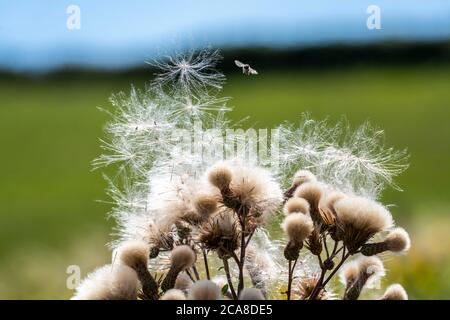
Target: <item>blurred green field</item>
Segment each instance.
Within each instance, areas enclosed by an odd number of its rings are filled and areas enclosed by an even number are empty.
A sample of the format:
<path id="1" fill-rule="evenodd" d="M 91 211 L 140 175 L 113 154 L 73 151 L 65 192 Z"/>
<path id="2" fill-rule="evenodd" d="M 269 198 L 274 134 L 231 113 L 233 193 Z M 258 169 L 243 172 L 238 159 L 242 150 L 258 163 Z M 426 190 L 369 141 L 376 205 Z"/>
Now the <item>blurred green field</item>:
<path id="1" fill-rule="evenodd" d="M 83 276 L 95 267 L 107 262 L 109 254 L 106 245 L 114 222 L 106 219 L 108 205 L 94 200 L 107 200 L 103 190 L 106 184 L 101 177 L 101 172 L 91 172 L 90 161 L 100 153 L 98 138 L 102 137 L 102 127 L 109 117 L 95 108 L 99 106 L 108 106 L 108 98 L 112 92 L 129 89 L 130 85 L 142 86 L 152 75 L 149 71 L 148 79 L 141 74 L 115 74 L 75 73 L 68 76 L 58 75 L 42 78 L 0 77 L 0 142 L 2 147 L 0 162 L 0 298 L 59 299 L 70 297 L 72 292 L 66 288 L 66 266 L 73 264 L 80 265 Z M 450 126 L 446 123 L 450 117 L 450 65 L 406 67 L 357 67 L 317 71 L 262 72 L 256 77 L 244 77 L 237 71 L 230 75 L 223 94 L 234 98 L 229 103 L 236 107 L 231 116 L 236 119 L 251 115 L 251 122 L 260 127 L 270 127 L 286 119 L 294 121 L 303 111 L 310 111 L 315 119 L 329 115 L 335 120 L 344 113 L 355 126 L 367 119 L 385 129 L 388 143 L 398 148 L 408 147 L 411 154 L 411 168 L 397 180 L 405 192 L 387 191 L 383 199 L 388 203 L 394 203 L 393 212 L 399 224 L 408 227 L 413 241 L 413 250 L 409 256 L 391 259 L 387 263 L 391 280 L 403 283 L 411 297 L 421 299 L 450 298 L 450 197 L 450 147 Z"/>

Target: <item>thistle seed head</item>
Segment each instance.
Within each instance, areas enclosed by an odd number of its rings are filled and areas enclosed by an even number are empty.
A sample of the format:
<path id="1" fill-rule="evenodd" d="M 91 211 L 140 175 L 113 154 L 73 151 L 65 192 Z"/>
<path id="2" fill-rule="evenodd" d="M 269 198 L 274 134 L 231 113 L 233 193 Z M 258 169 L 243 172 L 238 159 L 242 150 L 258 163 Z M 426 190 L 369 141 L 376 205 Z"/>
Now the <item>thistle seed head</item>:
<path id="1" fill-rule="evenodd" d="M 308 170 L 299 170 L 294 174 L 293 181 L 293 185 L 298 186 L 304 183 L 317 181 L 317 180 L 314 174 L 313 174 Z"/>
<path id="2" fill-rule="evenodd" d="M 121 264 L 117 264 L 113 266 L 107 265 L 97 269 L 91 273 L 80 283 L 72 300 L 133 300 L 137 299 L 138 284 L 139 282 L 136 272 L 128 266 Z"/>
<path id="3" fill-rule="evenodd" d="M 408 234 L 403 228 L 397 227 L 390 232 L 386 238 L 384 242 L 385 242 L 389 250 L 393 252 L 405 252 L 409 250 L 410 248 L 411 243 L 410 238 Z"/>
<path id="4" fill-rule="evenodd" d="M 216 187 L 220 190 L 224 190 L 228 189 L 232 180 L 233 175 L 231 169 L 227 166 L 223 164 L 218 164 L 210 169 L 208 173 L 208 179 L 211 184 Z"/>
<path id="5" fill-rule="evenodd" d="M 174 248 L 171 253 L 170 260 L 171 260 L 171 264 L 176 270 L 180 270 L 180 271 L 190 267 L 194 265 L 196 260 L 196 255 L 192 248 L 186 245 L 181 245 Z"/>
<path id="6" fill-rule="evenodd" d="M 283 211 L 287 215 L 293 213 L 298 213 L 309 214 L 309 204 L 305 199 L 301 198 L 291 198 L 285 203 Z"/>
<path id="7" fill-rule="evenodd" d="M 175 283 L 174 288 L 182 291 L 186 293 L 191 285 L 193 284 L 193 282 L 188 275 L 184 273 L 180 273 L 177 277 Z"/>
<path id="8" fill-rule="evenodd" d="M 227 210 L 217 214 L 212 217 L 201 226 L 198 235 L 198 241 L 203 244 L 206 249 L 212 250 L 216 250 L 220 258 L 227 257 L 231 251 L 232 252 L 238 249 L 240 236 L 239 235 L 239 227 L 235 217 L 232 212 Z"/>
<path id="9" fill-rule="evenodd" d="M 301 213 L 294 213 L 287 216 L 284 220 L 282 226 L 283 229 L 287 235 L 290 241 L 299 244 L 303 242 L 312 232 L 314 228 L 313 222 L 309 216 Z"/>
<path id="10" fill-rule="evenodd" d="M 355 260 L 344 265 L 341 271 L 341 279 L 346 285 L 344 299 L 349 300 L 357 300 L 364 287 L 370 287 L 383 276 L 386 274 L 382 263 L 380 259 L 374 256 L 369 257 L 361 256 Z"/>
<path id="11" fill-rule="evenodd" d="M 188 300 L 221 300 L 221 293 L 219 288 L 213 281 L 209 280 L 201 280 L 195 282 L 190 288 L 188 296 Z"/>
<path id="12" fill-rule="evenodd" d="M 335 224 L 336 216 L 336 212 L 334 206 L 337 201 L 345 197 L 345 196 L 346 195 L 341 192 L 337 191 L 332 191 L 324 194 L 321 198 L 318 205 L 319 209 L 319 211 L 323 220 L 326 225 L 331 226 Z"/>
<path id="13" fill-rule="evenodd" d="M 122 244 L 118 249 L 118 258 L 120 262 L 132 268 L 137 271 L 141 269 L 147 269 L 148 262 L 150 251 L 149 245 L 147 243 L 140 241 L 129 241 Z"/>
<path id="14" fill-rule="evenodd" d="M 317 182 L 309 182 L 301 185 L 297 188 L 294 194 L 295 197 L 302 198 L 306 200 L 309 204 L 310 210 L 310 215 L 314 223 L 320 225 L 324 222 L 321 216 L 318 206 L 321 198 L 323 194 L 323 188 L 321 184 Z"/>
<path id="15" fill-rule="evenodd" d="M 259 289 L 255 288 L 244 288 L 239 295 L 239 300 L 265 300 L 264 296 L 263 295 Z"/>
<path id="16" fill-rule="evenodd" d="M 386 290 L 384 294 L 380 299 L 383 300 L 408 300 L 408 296 L 407 293 L 403 287 L 399 284 L 391 284 Z"/>
<path id="17" fill-rule="evenodd" d="M 207 217 L 214 213 L 216 211 L 218 204 L 218 202 L 215 196 L 213 196 L 206 194 L 199 194 L 201 195 L 197 195 L 193 202 L 195 210 L 196 210 L 201 217 Z"/>
<path id="18" fill-rule="evenodd" d="M 389 211 L 379 204 L 371 200 L 359 197 L 347 197 L 336 201 L 334 206 L 336 213 L 336 236 L 343 240 L 350 253 L 354 253 L 372 237 L 377 233 L 391 227 L 393 223 L 392 217 Z"/>

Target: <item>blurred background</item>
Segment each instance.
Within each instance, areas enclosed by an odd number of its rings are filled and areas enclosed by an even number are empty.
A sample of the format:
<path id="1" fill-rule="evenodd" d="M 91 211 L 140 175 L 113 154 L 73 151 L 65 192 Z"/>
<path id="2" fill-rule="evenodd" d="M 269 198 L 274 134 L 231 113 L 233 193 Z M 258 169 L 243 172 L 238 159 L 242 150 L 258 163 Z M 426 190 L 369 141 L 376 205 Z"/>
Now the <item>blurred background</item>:
<path id="1" fill-rule="evenodd" d="M 108 116 L 96 108 L 109 106 L 108 98 L 112 93 L 135 86 L 141 87 L 152 78 L 153 72 L 144 61 L 159 55 L 187 48 L 199 48 L 208 45 L 222 49 L 224 60 L 220 67 L 228 78 L 223 95 L 233 97 L 230 104 L 236 107 L 231 116 L 236 120 L 251 114 L 251 121 L 262 127 L 272 127 L 286 119 L 294 121 L 305 110 L 315 118 L 347 116 L 353 126 L 367 120 L 385 129 L 388 144 L 398 148 L 407 147 L 411 155 L 410 168 L 396 180 L 404 191 L 386 190 L 382 201 L 395 205 L 392 210 L 397 222 L 410 232 L 413 244 L 410 255 L 387 259 L 388 276 L 384 283 L 398 282 L 405 286 L 412 299 L 450 299 L 450 125 L 450 2 L 446 0 L 422 1 L 418 0 L 272 1 L 184 1 L 180 0 L 124 1 L 12 1 L 0 0 L 0 266 L 0 299 L 66 299 L 74 293 L 66 286 L 68 265 L 80 265 L 82 276 L 108 261 L 110 254 L 106 246 L 115 222 L 107 219 L 109 205 L 95 200 L 108 200 L 104 192 L 106 185 L 99 171 L 91 171 L 90 161 L 100 154 L 99 139 Z M 233 64 L 234 58 L 249 63 L 261 74 L 245 78 Z M 378 12 L 381 25 L 374 24 Z"/>

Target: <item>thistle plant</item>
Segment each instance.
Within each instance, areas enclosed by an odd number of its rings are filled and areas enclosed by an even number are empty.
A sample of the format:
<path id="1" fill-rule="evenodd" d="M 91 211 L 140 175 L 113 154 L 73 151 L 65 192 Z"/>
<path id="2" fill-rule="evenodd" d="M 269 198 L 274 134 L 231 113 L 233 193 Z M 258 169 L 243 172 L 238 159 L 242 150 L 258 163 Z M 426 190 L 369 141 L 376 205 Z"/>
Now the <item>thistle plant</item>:
<path id="1" fill-rule="evenodd" d="M 77 289 L 74 299 L 214 300 L 221 299 L 261 300 L 265 299 L 310 300 L 335 299 L 337 282 L 331 280 L 339 275 L 343 286 L 343 299 L 357 299 L 365 289 L 370 289 L 385 273 L 382 260 L 388 254 L 404 253 L 410 248 L 410 240 L 406 230 L 396 226 L 389 209 L 378 201 L 381 191 L 388 186 L 398 188 L 393 179 L 407 167 L 407 153 L 384 146 L 382 131 L 366 123 L 353 131 L 345 120 L 330 126 L 327 120 L 317 121 L 305 113 L 297 125 L 285 122 L 279 126 L 279 151 L 270 155 L 278 158 L 279 167 L 270 166 L 246 157 L 254 147 L 244 132 L 235 132 L 233 138 L 240 143 L 232 157 L 224 157 L 230 147 L 224 144 L 223 135 L 230 129 L 239 126 L 227 119 L 227 99 L 219 96 L 226 77 L 215 69 L 220 59 L 219 51 L 204 50 L 172 56 L 152 63 L 160 71 L 144 90 L 132 88 L 129 94 L 120 93 L 110 99 L 116 111 L 111 112 L 112 119 L 106 128 L 109 140 L 102 140 L 103 154 L 93 162 L 95 169 L 109 164 L 117 168 L 117 175 L 107 179 L 113 208 L 110 214 L 117 222 L 115 238 L 110 244 L 112 251 L 112 263 L 102 267 L 87 276 Z M 388 287 L 381 300 L 407 299 L 407 294 L 399 283 Z M 194 127 L 202 127 L 202 138 L 193 142 L 190 133 Z M 285 236 L 272 236 L 282 230 Z"/>

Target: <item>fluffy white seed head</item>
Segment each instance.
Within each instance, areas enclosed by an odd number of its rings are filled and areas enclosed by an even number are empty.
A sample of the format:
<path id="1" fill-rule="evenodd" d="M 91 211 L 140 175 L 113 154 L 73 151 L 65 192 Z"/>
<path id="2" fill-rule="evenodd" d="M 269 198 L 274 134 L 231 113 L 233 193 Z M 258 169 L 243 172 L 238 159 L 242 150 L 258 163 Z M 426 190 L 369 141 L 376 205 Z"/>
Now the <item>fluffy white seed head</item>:
<path id="1" fill-rule="evenodd" d="M 235 160 L 237 161 L 232 162 L 233 176 L 231 184 L 231 189 L 233 193 L 240 201 L 244 205 L 260 215 L 259 219 L 261 223 L 265 222 L 266 218 L 273 213 L 279 206 L 284 198 L 279 184 L 274 177 L 271 172 L 261 167 L 247 165 L 241 161 Z"/>
<path id="2" fill-rule="evenodd" d="M 350 262 L 345 264 L 341 267 L 341 269 L 339 274 L 339 278 L 341 282 L 344 286 L 349 286 L 357 280 L 360 274 L 360 270 L 358 264 L 354 262 Z"/>
<path id="3" fill-rule="evenodd" d="M 399 284 L 391 284 L 386 290 L 384 294 L 381 298 L 381 300 L 408 300 L 408 296 L 407 293 L 403 287 Z"/>
<path id="4" fill-rule="evenodd" d="M 314 174 L 313 174 L 308 170 L 298 170 L 294 175 L 293 181 L 293 185 L 299 186 L 301 184 L 308 182 L 313 182 L 317 181 L 317 180 Z"/>
<path id="5" fill-rule="evenodd" d="M 297 198 L 293 197 L 288 200 L 285 204 L 283 209 L 285 214 L 287 215 L 293 213 L 301 213 L 308 214 L 310 209 L 309 203 L 304 199 L 302 198 Z"/>
<path id="6" fill-rule="evenodd" d="M 215 196 L 207 194 L 200 194 L 195 197 L 193 204 L 195 209 L 201 216 L 206 217 L 210 215 L 216 211 L 218 204 L 217 198 Z"/>
<path id="7" fill-rule="evenodd" d="M 365 256 L 361 256 L 356 260 L 359 265 L 360 270 L 365 273 L 370 275 L 374 275 L 376 274 L 380 275 L 384 275 L 385 271 L 384 272 L 384 267 L 382 262 L 378 257 L 374 256 L 367 257 Z"/>
<path id="8" fill-rule="evenodd" d="M 180 273 L 177 277 L 174 288 L 177 289 L 181 290 L 185 292 L 186 292 L 193 283 L 193 282 L 188 275 L 184 273 Z"/>
<path id="9" fill-rule="evenodd" d="M 219 287 L 211 280 L 201 280 L 194 283 L 191 287 L 189 291 L 188 300 L 221 300 L 221 295 Z"/>
<path id="10" fill-rule="evenodd" d="M 208 173 L 208 179 L 211 184 L 221 190 L 228 188 L 230 184 L 233 177 L 232 172 L 229 167 L 224 164 L 217 164 L 210 169 Z"/>
<path id="11" fill-rule="evenodd" d="M 171 289 L 167 291 L 166 291 L 160 300 L 186 300 L 186 297 L 182 290 L 176 289 Z"/>
<path id="12" fill-rule="evenodd" d="M 176 269 L 181 270 L 183 270 L 192 266 L 193 266 L 196 260 L 196 255 L 192 248 L 186 245 L 182 245 L 176 247 L 172 250 L 170 258 L 172 266 Z"/>
<path id="13" fill-rule="evenodd" d="M 310 206 L 317 207 L 321 197 L 322 197 L 323 192 L 323 188 L 321 184 L 317 182 L 309 182 L 301 185 L 297 188 L 294 194 L 295 197 L 303 198 L 303 199 L 307 200 L 310 205 Z"/>
<path id="14" fill-rule="evenodd" d="M 139 283 L 138 275 L 135 270 L 125 265 L 118 264 L 113 266 L 111 289 L 110 289 L 112 294 L 116 299 L 129 300 L 133 300 L 137 299 L 137 294 Z"/>
<path id="15" fill-rule="evenodd" d="M 239 296 L 239 300 L 265 300 L 264 296 L 263 295 L 259 289 L 255 288 L 244 288 L 241 292 Z"/>
<path id="16" fill-rule="evenodd" d="M 341 223 L 352 225 L 359 229 L 368 228 L 374 233 L 387 229 L 393 225 L 392 214 L 381 205 L 372 200 L 360 197 L 347 197 L 339 200 L 335 203 L 334 207 L 336 211 L 338 219 Z"/>
<path id="17" fill-rule="evenodd" d="M 309 216 L 301 213 L 294 213 L 287 216 L 282 223 L 282 227 L 289 239 L 291 241 L 295 243 L 302 243 L 312 232 L 314 228 L 313 222 Z"/>
<path id="18" fill-rule="evenodd" d="M 390 232 L 386 238 L 386 240 L 384 241 L 387 245 L 389 250 L 395 252 L 404 252 L 409 251 L 411 242 L 408 234 L 403 228 L 397 227 Z"/>
<path id="19" fill-rule="evenodd" d="M 342 267 L 340 271 L 340 280 L 344 285 L 348 286 L 354 283 L 363 279 L 362 285 L 366 287 L 370 288 L 374 287 L 385 274 L 385 270 L 382 261 L 378 257 L 374 256 L 367 257 L 365 256 L 359 256 L 359 257 L 349 262 L 345 263 Z"/>
<path id="20" fill-rule="evenodd" d="M 376 234 L 393 226 L 393 221 L 391 213 L 386 208 L 372 200 L 360 197 L 346 197 L 339 200 L 333 205 L 336 212 L 336 219 L 337 233 L 349 250 L 350 253 L 354 253 L 372 237 Z"/>
<path id="21" fill-rule="evenodd" d="M 137 298 L 137 293 L 139 282 L 138 277 L 134 269 L 122 264 L 116 264 L 112 267 L 111 265 L 106 265 L 89 274 L 81 283 L 76 290 L 73 300 L 133 300 Z"/>
<path id="22" fill-rule="evenodd" d="M 124 264 L 136 270 L 136 269 L 146 267 L 148 263 L 149 253 L 149 245 L 142 241 L 129 241 L 124 243 L 119 247 L 117 252 L 119 261 Z"/>
<path id="23" fill-rule="evenodd" d="M 324 211 L 329 211 L 331 214 L 336 215 L 335 211 L 334 206 L 336 202 L 346 197 L 346 196 L 343 192 L 333 190 L 328 192 L 323 195 L 319 202 L 319 210 Z"/>
<path id="24" fill-rule="evenodd" d="M 336 220 L 336 212 L 334 206 L 337 201 L 347 196 L 339 191 L 332 190 L 323 194 L 319 202 L 318 207 L 321 216 L 323 221 L 328 225 L 334 225 Z"/>

